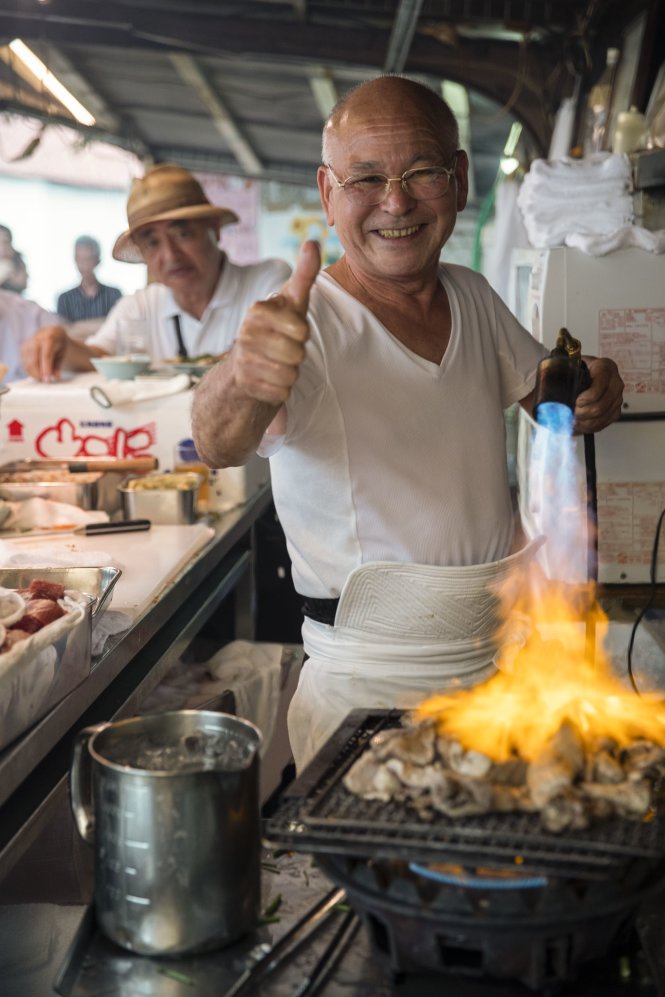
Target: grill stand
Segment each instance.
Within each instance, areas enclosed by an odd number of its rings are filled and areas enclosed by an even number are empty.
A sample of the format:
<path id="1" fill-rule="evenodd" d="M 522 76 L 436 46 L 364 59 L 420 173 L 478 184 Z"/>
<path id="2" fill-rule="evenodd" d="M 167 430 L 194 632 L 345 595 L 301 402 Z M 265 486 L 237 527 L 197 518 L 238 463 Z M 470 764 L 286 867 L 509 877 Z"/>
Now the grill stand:
<path id="1" fill-rule="evenodd" d="M 665 815 L 659 812 L 649 821 L 605 820 L 586 830 L 558 836 L 543 831 L 535 814 L 498 814 L 455 820 L 438 816 L 423 824 L 404 803 L 361 800 L 344 789 L 343 775 L 377 732 L 400 724 L 399 711 L 359 710 L 352 712 L 302 775 L 287 788 L 275 814 L 265 824 L 266 837 L 273 844 L 313 855 L 330 880 L 346 889 L 350 902 L 366 926 L 374 954 L 394 978 L 413 971 L 436 971 L 474 980 L 510 980 L 543 993 L 554 993 L 579 975 L 597 970 L 603 979 L 617 969 L 618 959 L 633 979 L 651 978 L 646 993 L 665 997 L 665 931 L 659 909 L 665 889 Z"/>
<path id="2" fill-rule="evenodd" d="M 665 982 L 662 949 L 662 914 L 659 926 L 657 911 L 665 885 L 662 877 L 637 891 L 629 890 L 624 898 L 603 903 L 595 896 L 590 902 L 581 896 L 564 915 L 556 902 L 557 883 L 530 890 L 467 890 L 463 887 L 440 887 L 428 898 L 425 891 L 432 886 L 414 877 L 406 865 L 399 871 L 397 863 L 376 865 L 346 856 L 318 855 L 317 862 L 332 882 L 345 888 L 349 901 L 364 922 L 374 952 L 388 974 L 396 978 L 408 973 L 426 970 L 474 978 L 520 981 L 531 990 L 553 992 L 577 977 L 581 964 L 606 958 L 612 946 L 621 945 L 621 952 L 639 949 L 634 931 L 638 911 L 643 901 L 653 899 L 649 921 L 639 926 L 652 934 L 642 943 L 660 997 L 665 997 Z"/>

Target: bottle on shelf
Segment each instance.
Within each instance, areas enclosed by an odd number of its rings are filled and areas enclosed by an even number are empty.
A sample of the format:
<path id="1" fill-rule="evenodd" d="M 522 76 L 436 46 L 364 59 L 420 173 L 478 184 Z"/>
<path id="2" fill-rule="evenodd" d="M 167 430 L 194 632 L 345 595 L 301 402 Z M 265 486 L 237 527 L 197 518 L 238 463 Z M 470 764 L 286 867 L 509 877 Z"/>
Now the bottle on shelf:
<path id="1" fill-rule="evenodd" d="M 634 104 L 626 111 L 621 112 L 618 116 L 612 146 L 614 153 L 628 153 L 645 147 L 648 134 L 647 122 L 645 117 Z"/>
<path id="2" fill-rule="evenodd" d="M 585 142 L 585 154 L 592 154 L 608 149 L 610 145 L 607 129 L 615 77 L 620 54 L 618 48 L 608 48 L 606 58 L 606 65 L 601 75 L 590 91 L 587 108 L 587 124 Z"/>

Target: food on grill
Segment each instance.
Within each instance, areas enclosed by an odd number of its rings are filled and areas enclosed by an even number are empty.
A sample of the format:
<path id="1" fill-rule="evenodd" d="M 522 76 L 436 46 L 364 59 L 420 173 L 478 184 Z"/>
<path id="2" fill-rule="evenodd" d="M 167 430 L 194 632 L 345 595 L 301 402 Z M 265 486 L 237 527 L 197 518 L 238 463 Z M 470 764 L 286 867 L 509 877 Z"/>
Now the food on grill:
<path id="1" fill-rule="evenodd" d="M 200 475 L 190 472 L 176 473 L 153 475 L 128 480 L 124 486 L 128 491 L 171 490 L 189 490 L 198 488 L 200 481 Z"/>
<path id="2" fill-rule="evenodd" d="M 564 721 L 527 769 L 526 782 L 535 806 L 540 808 L 565 791 L 582 773 L 585 763 L 584 744 L 579 730 L 569 721 Z"/>
<path id="3" fill-rule="evenodd" d="M 367 750 L 355 761 L 343 779 L 347 791 L 366 799 L 403 802 L 414 808 L 422 819 L 432 820 L 437 812 L 455 818 L 498 812 L 538 812 L 543 829 L 553 832 L 586 828 L 596 820 L 609 817 L 645 819 L 656 806 L 665 772 L 665 749 L 647 740 L 636 740 L 624 747 L 610 737 L 584 740 L 578 726 L 566 718 L 531 762 L 517 755 L 499 763 L 478 751 L 465 749 L 460 742 L 439 732 L 435 721 L 429 720 L 414 725 L 381 731 L 373 737 Z"/>
<path id="4" fill-rule="evenodd" d="M 27 639 L 53 622 L 66 615 L 67 611 L 61 604 L 65 594 L 64 586 L 44 579 L 33 579 L 27 589 L 16 590 L 8 589 L 0 589 L 0 609 L 12 602 L 16 610 L 2 619 L 3 640 L 0 646 L 0 654 L 9 651 L 18 643 Z"/>

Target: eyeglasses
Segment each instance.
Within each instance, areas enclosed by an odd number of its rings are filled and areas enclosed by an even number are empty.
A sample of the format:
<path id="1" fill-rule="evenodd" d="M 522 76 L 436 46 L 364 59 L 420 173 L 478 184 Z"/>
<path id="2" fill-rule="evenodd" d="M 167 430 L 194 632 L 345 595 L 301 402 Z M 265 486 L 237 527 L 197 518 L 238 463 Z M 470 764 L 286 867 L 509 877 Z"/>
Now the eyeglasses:
<path id="1" fill-rule="evenodd" d="M 455 174 L 457 156 L 451 168 L 437 167 L 429 167 L 407 170 L 399 177 L 388 177 L 379 173 L 356 177 L 351 177 L 341 182 L 329 164 L 325 164 L 338 188 L 345 191 L 356 203 L 369 206 L 381 203 L 388 195 L 391 183 L 399 182 L 404 192 L 410 197 L 417 200 L 429 200 L 444 196 L 448 192 L 451 177 Z"/>

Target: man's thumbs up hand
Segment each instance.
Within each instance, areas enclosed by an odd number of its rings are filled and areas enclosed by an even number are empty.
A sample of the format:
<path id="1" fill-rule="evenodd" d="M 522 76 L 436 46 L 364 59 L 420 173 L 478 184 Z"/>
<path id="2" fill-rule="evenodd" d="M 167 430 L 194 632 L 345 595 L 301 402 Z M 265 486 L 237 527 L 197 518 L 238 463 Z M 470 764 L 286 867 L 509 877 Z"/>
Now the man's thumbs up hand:
<path id="1" fill-rule="evenodd" d="M 302 245 L 294 271 L 282 290 L 281 294 L 285 297 L 302 317 L 306 317 L 309 300 L 309 294 L 321 266 L 321 257 L 319 245 L 316 241 L 309 240 Z"/>
<path id="2" fill-rule="evenodd" d="M 287 399 L 305 355 L 305 344 L 309 336 L 309 327 L 306 319 L 310 291 L 321 265 L 320 251 L 317 242 L 309 241 L 303 244 L 293 273 L 280 292 L 270 299 L 255 303 L 248 312 L 229 357 L 233 365 L 236 384 L 248 397 L 277 406 Z"/>

